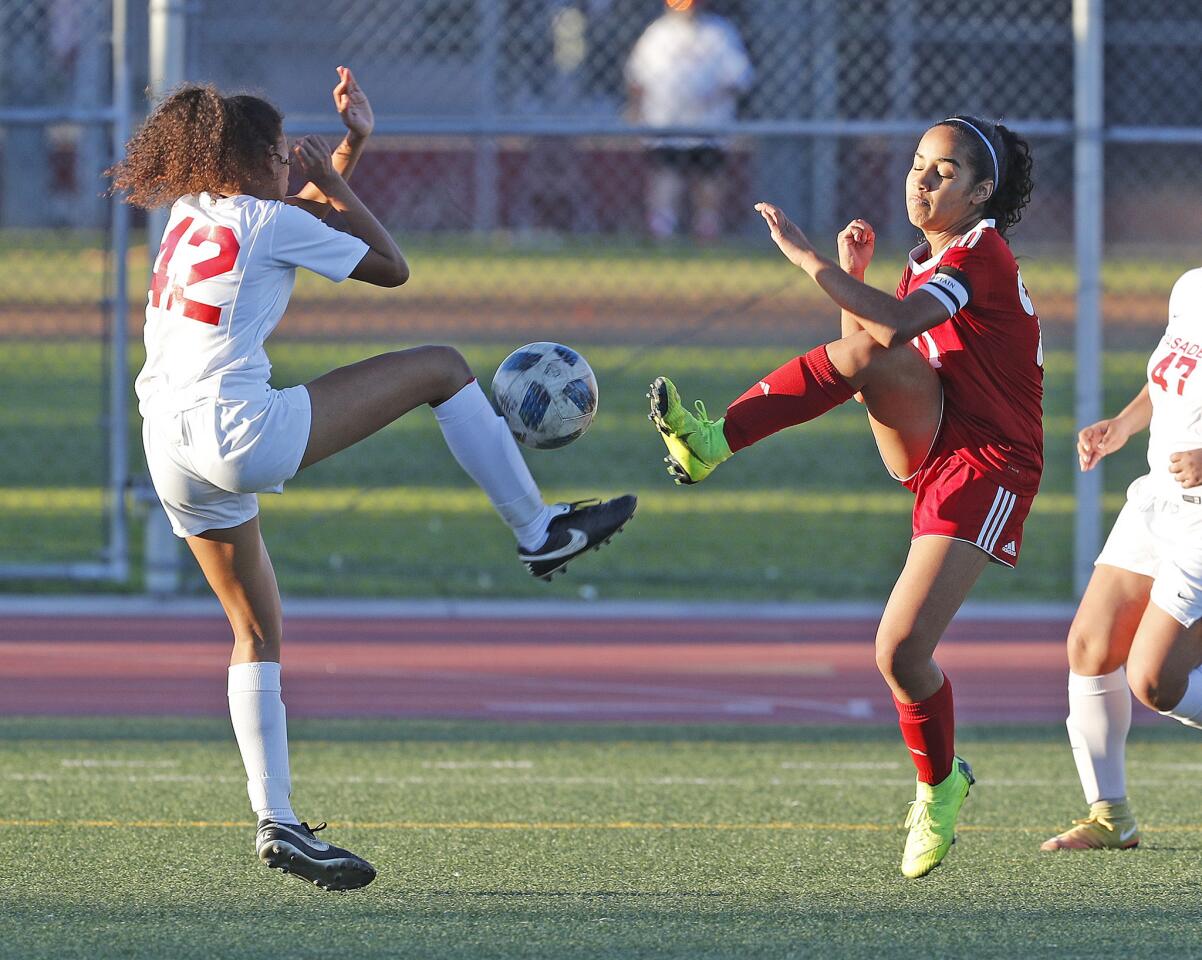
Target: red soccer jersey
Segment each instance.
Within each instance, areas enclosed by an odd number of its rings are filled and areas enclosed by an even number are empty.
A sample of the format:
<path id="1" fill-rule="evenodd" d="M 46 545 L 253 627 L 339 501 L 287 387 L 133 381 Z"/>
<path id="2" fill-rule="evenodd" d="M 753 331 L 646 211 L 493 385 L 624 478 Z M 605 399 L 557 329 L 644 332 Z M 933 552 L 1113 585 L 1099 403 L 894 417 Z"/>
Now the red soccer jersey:
<path id="1" fill-rule="evenodd" d="M 1040 326 L 1016 261 L 992 220 L 984 220 L 932 258 L 925 242 L 913 250 L 896 292 L 899 300 L 918 290 L 935 297 L 948 311 L 949 319 L 914 338 L 913 345 L 939 374 L 944 390 L 944 430 L 953 447 L 963 458 L 1009 489 L 1027 497 L 1036 493 L 1043 468 L 1043 433 L 1042 428 L 1043 356 Z"/>

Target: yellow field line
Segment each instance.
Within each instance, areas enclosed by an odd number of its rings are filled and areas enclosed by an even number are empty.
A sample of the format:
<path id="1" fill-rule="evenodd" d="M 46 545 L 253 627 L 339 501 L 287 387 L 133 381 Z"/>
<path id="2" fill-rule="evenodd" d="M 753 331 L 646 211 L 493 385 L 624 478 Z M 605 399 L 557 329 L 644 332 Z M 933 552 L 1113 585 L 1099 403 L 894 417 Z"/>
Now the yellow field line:
<path id="1" fill-rule="evenodd" d="M 645 831 L 752 832 L 901 832 L 902 826 L 895 824 L 795 822 L 740 823 L 668 822 L 569 822 L 463 821 L 459 822 L 388 821 L 369 822 L 346 821 L 334 824 L 340 828 L 381 831 Z M 255 825 L 250 821 L 122 820 L 52 819 L 0 819 L 0 828 L 37 828 L 60 827 L 76 829 L 110 828 L 131 829 L 249 829 Z M 1051 827 L 962 825 L 958 829 L 965 832 L 997 833 L 1002 832 L 1044 833 Z M 1142 828 L 1145 833 L 1202 832 L 1202 824 L 1180 824 L 1176 825 Z"/>

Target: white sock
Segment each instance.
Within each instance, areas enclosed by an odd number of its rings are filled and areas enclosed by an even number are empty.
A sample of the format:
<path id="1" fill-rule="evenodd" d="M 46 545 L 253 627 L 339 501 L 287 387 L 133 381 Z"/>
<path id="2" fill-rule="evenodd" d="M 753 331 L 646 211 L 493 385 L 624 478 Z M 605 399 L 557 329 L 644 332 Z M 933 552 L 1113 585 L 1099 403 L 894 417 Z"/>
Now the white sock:
<path id="1" fill-rule="evenodd" d="M 1168 711 L 1161 711 L 1161 715 L 1172 718 L 1187 726 L 1202 729 L 1202 668 L 1196 668 L 1189 674 L 1186 692 L 1178 704 Z"/>
<path id="2" fill-rule="evenodd" d="M 248 778 L 247 788 L 252 807 L 260 820 L 269 819 L 284 823 L 299 823 L 290 804 L 290 778 L 285 707 L 281 700 L 280 664 L 275 662 L 255 662 L 229 666 L 228 696 L 231 719 Z"/>
<path id="3" fill-rule="evenodd" d="M 448 447 L 464 470 L 486 494 L 499 515 L 513 531 L 521 547 L 531 550 L 541 546 L 546 537 L 546 530 L 553 513 L 543 502 L 541 494 L 517 445 L 503 418 L 498 416 L 475 379 L 452 397 L 433 408 Z"/>
<path id="4" fill-rule="evenodd" d="M 1125 774 L 1125 745 L 1131 722 L 1131 697 L 1123 666 L 1108 674 L 1099 676 L 1082 676 L 1070 671 L 1068 686 L 1070 710 L 1066 723 L 1076 765 L 1087 803 L 1092 804 L 1100 800 L 1120 800 L 1126 797 Z"/>

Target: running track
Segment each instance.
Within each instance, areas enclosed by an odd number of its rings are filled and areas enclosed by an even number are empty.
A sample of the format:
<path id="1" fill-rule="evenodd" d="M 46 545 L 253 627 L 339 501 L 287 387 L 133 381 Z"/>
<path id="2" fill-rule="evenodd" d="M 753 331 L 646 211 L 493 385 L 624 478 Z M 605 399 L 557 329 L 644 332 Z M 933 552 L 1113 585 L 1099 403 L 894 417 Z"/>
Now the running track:
<path id="1" fill-rule="evenodd" d="M 873 622 L 863 620 L 682 621 L 639 619 L 314 619 L 292 619 L 285 644 L 285 692 L 291 716 L 374 716 L 510 720 L 795 723 L 892 723 L 895 716 L 872 655 Z M 217 617 L 18 617 L 0 618 L 0 714 L 224 715 L 228 627 Z M 1065 622 L 1058 620 L 995 621 L 969 620 L 954 624 L 939 651 L 939 662 L 954 680 L 958 719 L 968 723 L 1062 722 L 1066 706 Z"/>

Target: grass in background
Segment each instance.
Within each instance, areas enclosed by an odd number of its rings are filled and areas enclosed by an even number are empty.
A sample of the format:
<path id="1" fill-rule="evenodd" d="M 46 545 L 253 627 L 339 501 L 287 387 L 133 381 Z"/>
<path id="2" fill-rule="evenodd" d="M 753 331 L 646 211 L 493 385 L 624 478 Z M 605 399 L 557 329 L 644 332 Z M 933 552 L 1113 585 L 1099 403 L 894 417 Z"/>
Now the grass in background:
<path id="1" fill-rule="evenodd" d="M 965 809 L 960 839 L 945 865 L 924 881 L 905 881 L 898 872 L 906 801 L 913 798 L 913 772 L 894 729 L 871 728 L 555 726 L 360 720 L 292 723 L 295 796 L 301 816 L 332 821 L 331 836 L 371 858 L 382 872 L 373 886 L 347 895 L 328 895 L 260 867 L 253 857 L 243 773 L 226 720 L 11 718 L 0 720 L 0 953 L 24 960 L 107 957 L 140 958 L 417 957 L 439 960 L 498 958 L 763 958 L 806 957 L 1157 958 L 1188 953 L 1188 931 L 1202 920 L 1196 870 L 1202 846 L 1191 738 L 1180 728 L 1137 729 L 1131 744 L 1132 799 L 1146 832 L 1143 849 L 1117 854 L 1040 854 L 1037 843 L 1082 813 L 1080 791 L 1062 728 L 964 729 L 959 742 L 980 777 Z"/>
<path id="2" fill-rule="evenodd" d="M 646 347 L 579 345 L 601 381 L 600 415 L 587 436 L 562 451 L 528 453 L 532 469 L 549 496 L 568 499 L 633 491 L 642 497 L 639 514 L 615 544 L 573 566 L 570 575 L 550 585 L 532 582 L 516 561 L 512 539 L 447 451 L 432 415 L 418 410 L 379 435 L 299 475 L 283 497 L 262 496 L 264 530 L 285 592 L 300 595 L 613 598 L 881 599 L 893 583 L 908 545 L 911 497 L 886 476 L 859 406 L 850 403 L 802 429 L 784 432 L 750 449 L 697 488 L 675 488 L 662 468 L 662 447 L 646 419 L 646 385 L 659 372 L 674 375 L 687 398 L 703 396 L 714 410 L 789 355 L 785 348 Z M 0 421 L 9 451 L 50 451 L 48 457 L 10 456 L 0 467 L 0 541 L 6 560 L 93 558 L 103 543 L 105 460 L 98 424 L 103 407 L 99 346 L 12 341 L 0 357 Z M 974 595 L 981 599 L 1065 600 L 1071 592 L 1073 434 L 1071 356 L 1055 351 L 1047 356 L 1047 469 L 1017 571 L 989 570 Z M 384 344 L 281 343 L 272 348 L 277 383 L 295 383 L 390 347 Z M 1115 353 L 1106 361 L 1106 410 L 1118 410 L 1143 382 L 1144 354 Z M 1117 512 L 1126 483 L 1143 471 L 1144 444 L 1134 441 L 1107 463 L 1110 512 Z M 486 384 L 508 348 L 464 343 L 461 347 Z M 140 425 L 136 415 L 130 418 L 131 470 L 141 476 Z"/>
<path id="3" fill-rule="evenodd" d="M 625 237 L 592 237 L 525 240 L 518 237 L 454 235 L 401 236 L 400 241 L 415 269 L 406 294 L 455 302 L 582 298 L 611 303 L 629 300 L 666 302 L 715 290 L 740 299 L 778 286 L 790 271 L 765 233 L 701 249 L 689 241 L 655 246 Z M 107 257 L 102 236 L 77 231 L 7 230 L 0 244 L 0 304 L 93 305 L 105 288 Z M 1105 292 L 1118 295 L 1149 294 L 1165 305 L 1173 282 L 1187 269 L 1197 265 L 1199 251 L 1178 245 L 1160 249 L 1111 250 L 1102 268 Z M 1020 232 L 1013 243 L 1026 281 L 1038 298 L 1070 296 L 1077 290 L 1074 258 L 1071 247 L 1025 243 Z M 336 285 L 303 271 L 297 277 L 295 299 L 322 298 L 366 302 L 395 302 L 396 293 L 362 284 Z M 868 279 L 892 293 L 905 263 L 907 247 L 881 244 Z M 133 303 L 145 302 L 149 256 L 144 237 L 128 250 L 129 295 Z M 825 302 L 822 293 L 799 276 L 789 295 L 805 302 Z M 818 240 L 827 254 L 834 254 L 833 237 Z"/>

